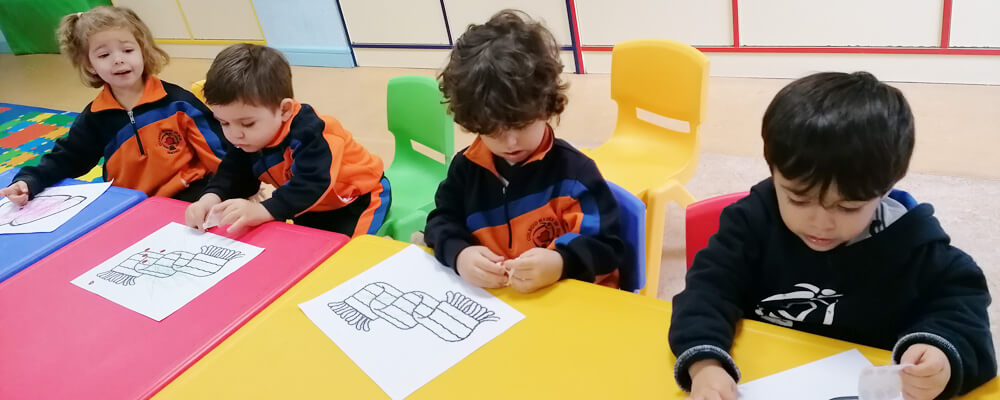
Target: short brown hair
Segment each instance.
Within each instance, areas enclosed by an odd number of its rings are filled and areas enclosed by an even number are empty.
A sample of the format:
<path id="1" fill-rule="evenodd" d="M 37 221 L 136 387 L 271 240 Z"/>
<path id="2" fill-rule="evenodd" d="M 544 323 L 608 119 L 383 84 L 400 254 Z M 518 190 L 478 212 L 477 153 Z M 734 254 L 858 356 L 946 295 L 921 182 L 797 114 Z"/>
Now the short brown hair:
<path id="1" fill-rule="evenodd" d="M 533 20 L 524 13 L 516 10 L 502 10 L 483 25 L 470 25 L 466 31 L 456 42 L 448 64 L 439 76 L 439 85 L 456 122 L 469 131 L 481 134 L 492 134 L 508 128 L 519 128 L 539 119 L 548 119 L 563 112 L 567 101 L 565 91 L 568 86 L 560 77 L 563 67 L 559 54 L 559 46 L 551 32 L 540 23 Z"/>
<path id="2" fill-rule="evenodd" d="M 89 60 L 89 39 L 94 33 L 110 29 L 123 29 L 129 31 L 134 37 L 142 52 L 144 66 L 143 71 L 143 78 L 158 74 L 169 61 L 169 55 L 156 45 L 148 26 L 130 9 L 124 7 L 106 6 L 98 6 L 86 12 L 70 14 L 62 18 L 57 33 L 61 52 L 68 57 L 81 76 L 82 81 L 90 87 L 98 88 L 106 84 L 98 75 L 87 70 L 93 68 Z"/>
<path id="3" fill-rule="evenodd" d="M 238 101 L 251 105 L 269 107 L 273 109 L 279 107 L 282 100 L 286 98 L 293 98 L 292 77 L 289 63 L 280 52 L 270 47 L 252 44 L 242 43 L 227 47 L 216 56 L 208 71 L 204 88 L 204 93 L 207 104 L 228 104 Z"/>

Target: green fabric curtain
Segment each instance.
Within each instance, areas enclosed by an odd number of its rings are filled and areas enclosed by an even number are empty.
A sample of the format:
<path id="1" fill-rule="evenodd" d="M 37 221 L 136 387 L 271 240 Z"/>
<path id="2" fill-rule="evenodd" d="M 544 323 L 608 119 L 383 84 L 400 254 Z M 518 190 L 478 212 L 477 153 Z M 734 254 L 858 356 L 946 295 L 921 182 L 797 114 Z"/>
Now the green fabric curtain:
<path id="1" fill-rule="evenodd" d="M 14 54 L 59 53 L 58 43 L 55 32 L 62 17 L 71 13 L 86 11 L 100 5 L 111 5 L 111 0 L 0 0 L 0 28 L 9 46 Z"/>

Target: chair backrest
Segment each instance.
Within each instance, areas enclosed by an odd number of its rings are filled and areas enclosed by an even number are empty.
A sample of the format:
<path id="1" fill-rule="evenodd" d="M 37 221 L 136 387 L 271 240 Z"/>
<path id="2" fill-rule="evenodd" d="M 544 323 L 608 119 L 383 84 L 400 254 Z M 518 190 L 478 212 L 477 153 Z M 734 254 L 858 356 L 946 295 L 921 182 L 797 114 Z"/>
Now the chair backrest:
<path id="1" fill-rule="evenodd" d="M 706 247 L 711 236 L 717 232 L 719 227 L 719 219 L 723 209 L 733 203 L 747 196 L 749 192 L 741 192 L 717 196 L 693 203 L 686 208 L 685 227 L 686 235 L 686 266 L 690 268 L 697 252 Z"/>
<path id="2" fill-rule="evenodd" d="M 689 122 L 692 134 L 703 119 L 705 108 L 709 67 L 709 60 L 702 52 L 686 44 L 666 39 L 642 39 L 617 43 L 612 52 L 611 81 L 611 96 L 619 105 L 619 122 L 623 118 L 635 118 L 635 107 L 640 108 L 669 118 Z"/>
<path id="3" fill-rule="evenodd" d="M 433 168 L 433 164 L 425 165 L 426 161 L 433 160 L 413 148 L 412 141 L 444 155 L 444 164 L 434 160 L 440 167 L 442 175 L 446 173 L 454 152 L 454 120 L 447 112 L 443 96 L 438 87 L 437 81 L 433 77 L 410 75 L 390 79 L 387 89 L 387 118 L 388 130 L 393 134 L 395 142 L 395 153 L 393 164 L 398 162 L 407 163 Z"/>
<path id="4" fill-rule="evenodd" d="M 899 189 L 894 189 L 890 192 L 889 197 L 899 202 L 908 210 L 912 209 L 918 205 L 918 203 L 914 197 L 907 192 Z"/>
<path id="5" fill-rule="evenodd" d="M 645 241 L 646 231 L 645 227 L 646 211 L 645 204 L 638 198 L 623 188 L 609 181 L 607 182 L 619 205 L 620 213 L 621 237 L 626 246 L 626 263 L 620 270 L 619 284 L 620 289 L 636 293 L 645 286 L 646 280 L 645 257 Z"/>
<path id="6" fill-rule="evenodd" d="M 203 103 L 207 102 L 206 101 L 204 95 L 204 85 L 206 81 L 203 79 L 192 83 L 190 91 Z"/>

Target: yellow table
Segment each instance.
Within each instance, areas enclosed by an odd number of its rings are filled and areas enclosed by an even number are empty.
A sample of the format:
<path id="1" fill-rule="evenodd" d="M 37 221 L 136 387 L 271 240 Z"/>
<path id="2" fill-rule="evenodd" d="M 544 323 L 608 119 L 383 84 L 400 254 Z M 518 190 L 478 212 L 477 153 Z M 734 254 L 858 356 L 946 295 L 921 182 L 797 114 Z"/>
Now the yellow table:
<path id="1" fill-rule="evenodd" d="M 494 294 L 524 314 L 526 318 L 411 395 L 408 399 L 623 398 L 682 399 L 684 395 L 673 381 L 672 368 L 674 360 L 666 342 L 671 303 L 571 280 L 526 296 L 509 289 L 493 290 Z M 299 310 L 298 304 L 318 296 L 404 248 L 407 244 L 371 236 L 356 238 L 158 393 L 156 399 L 336 398 L 341 399 L 389 398 L 354 363 Z M 747 380 L 765 376 L 856 347 L 872 361 L 881 364 L 889 362 L 889 352 L 798 332 L 749 320 L 743 324 L 733 352 Z M 988 393 L 1000 393 L 995 379 Z"/>

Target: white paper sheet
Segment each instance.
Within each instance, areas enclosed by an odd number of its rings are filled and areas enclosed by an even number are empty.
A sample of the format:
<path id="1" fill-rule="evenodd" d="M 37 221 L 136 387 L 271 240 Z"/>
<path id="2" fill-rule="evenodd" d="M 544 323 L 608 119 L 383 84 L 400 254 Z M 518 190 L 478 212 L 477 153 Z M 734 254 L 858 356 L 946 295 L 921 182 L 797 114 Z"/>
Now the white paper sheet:
<path id="1" fill-rule="evenodd" d="M 740 400 L 765 400 L 782 399 L 827 400 L 843 397 L 858 396 L 858 386 L 859 376 L 863 369 L 873 365 L 856 348 L 769 376 L 745 383 L 738 386 Z"/>
<path id="2" fill-rule="evenodd" d="M 902 391 L 901 371 L 905 368 L 914 364 L 908 364 L 866 367 L 861 373 L 858 384 L 859 392 L 859 400 L 903 400 Z"/>
<path id="3" fill-rule="evenodd" d="M 172 222 L 94 268 L 71 281 L 73 284 L 157 321 L 162 320 L 259 255 L 264 249 L 210 233 L 203 233 L 180 224 Z"/>
<path id="4" fill-rule="evenodd" d="M 403 399 L 524 318 L 522 314 L 483 289 L 469 285 L 450 269 L 439 264 L 434 257 L 417 247 L 410 246 L 352 279 L 313 299 L 299 305 L 308 318 L 314 323 L 392 399 Z"/>
<path id="5" fill-rule="evenodd" d="M 23 207 L 16 206 L 6 198 L 0 198 L 0 234 L 52 232 L 76 215 L 106 191 L 111 183 L 94 183 L 88 184 L 49 187 L 38 194 Z"/>

